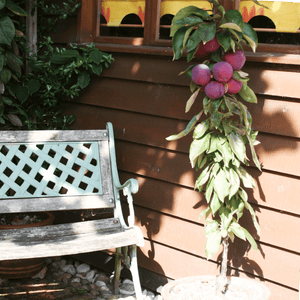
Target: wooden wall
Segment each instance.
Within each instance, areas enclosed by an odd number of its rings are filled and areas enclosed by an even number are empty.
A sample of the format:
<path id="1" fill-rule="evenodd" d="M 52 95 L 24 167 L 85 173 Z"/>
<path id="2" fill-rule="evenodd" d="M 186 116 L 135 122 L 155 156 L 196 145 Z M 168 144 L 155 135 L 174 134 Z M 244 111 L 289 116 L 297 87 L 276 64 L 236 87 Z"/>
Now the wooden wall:
<path id="1" fill-rule="evenodd" d="M 201 109 L 202 94 L 198 97 L 198 101 L 191 113 L 184 114 L 185 103 L 190 94 L 187 77 L 177 75 L 189 65 L 184 60 L 173 62 L 171 57 L 150 55 L 113 53 L 115 60 L 110 69 L 104 71 L 100 78 L 93 77 L 89 87 L 75 101 L 68 103 L 66 111 L 77 118 L 72 128 L 82 129 L 103 128 L 108 120 L 114 124 L 116 139 L 118 165 L 122 182 L 131 177 L 137 178 L 140 185 L 140 191 L 135 197 L 136 222 L 143 232 L 146 242 L 139 254 L 139 263 L 143 270 L 151 271 L 152 276 L 175 279 L 187 276 L 219 273 L 220 252 L 208 261 L 205 257 L 205 236 L 203 230 L 203 220 L 199 220 L 199 215 L 204 208 L 205 200 L 203 196 L 192 189 L 197 175 L 190 167 L 188 156 L 190 137 L 174 142 L 167 142 L 165 137 L 183 130 L 191 117 Z M 252 59 L 246 63 L 243 70 L 250 73 L 250 85 L 258 95 L 258 105 L 249 105 L 253 118 L 254 128 L 260 131 L 258 138 L 261 143 L 256 149 L 263 168 L 262 174 L 253 167 L 247 168 L 257 181 L 257 187 L 253 192 L 249 190 L 249 198 L 256 212 L 261 231 L 258 236 L 247 213 L 243 218 L 243 222 L 258 242 L 259 250 L 255 251 L 245 242 L 236 239 L 236 243 L 230 246 L 229 260 L 231 274 L 263 281 L 271 290 L 273 300 L 298 299 L 300 256 L 300 239 L 298 230 L 300 222 L 300 96 L 299 92 L 300 74 L 298 65 L 257 62 Z M 142 278 L 143 285 L 147 285 L 147 281 Z M 58 42 L 63 40 L 61 33 Z"/>

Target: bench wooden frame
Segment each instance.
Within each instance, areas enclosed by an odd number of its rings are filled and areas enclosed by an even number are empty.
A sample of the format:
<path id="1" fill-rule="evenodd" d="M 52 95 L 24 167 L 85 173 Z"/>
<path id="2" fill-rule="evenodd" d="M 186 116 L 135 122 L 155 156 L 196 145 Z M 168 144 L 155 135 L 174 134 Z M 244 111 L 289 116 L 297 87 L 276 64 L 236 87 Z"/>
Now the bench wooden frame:
<path id="1" fill-rule="evenodd" d="M 121 267 L 121 261 L 125 262 L 131 271 L 137 299 L 142 299 L 142 293 L 139 279 L 137 259 L 137 246 L 142 246 L 144 242 L 140 229 L 134 225 L 134 212 L 132 195 L 138 191 L 138 183 L 136 179 L 130 179 L 121 185 L 119 180 L 116 161 L 113 128 L 111 123 L 107 123 L 106 130 L 24 131 L 1 131 L 0 138 L 0 213 L 15 213 L 45 211 L 56 211 L 112 208 L 114 212 L 114 217 L 110 218 L 72 223 L 20 229 L 0 230 L 0 260 L 6 260 L 69 255 L 117 248 L 114 286 L 117 293 Z M 129 209 L 128 226 L 124 219 L 121 207 L 120 190 L 127 198 Z"/>

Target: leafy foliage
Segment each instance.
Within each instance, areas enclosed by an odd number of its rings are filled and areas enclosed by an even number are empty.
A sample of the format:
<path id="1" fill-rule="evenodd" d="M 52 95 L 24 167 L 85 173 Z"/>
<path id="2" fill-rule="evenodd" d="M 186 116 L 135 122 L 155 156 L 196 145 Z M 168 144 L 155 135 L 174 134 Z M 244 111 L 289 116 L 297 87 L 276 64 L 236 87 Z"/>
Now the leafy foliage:
<path id="1" fill-rule="evenodd" d="M 24 1 L 4 0 L 0 0 L 0 123 L 2 128 L 47 129 L 65 128 L 75 120 L 74 116 L 63 115 L 63 104 L 69 99 L 78 96 L 80 91 L 84 89 L 89 85 L 91 75 L 99 76 L 104 68 L 108 68 L 113 60 L 112 56 L 99 50 L 92 44 L 80 48 L 76 45 L 69 45 L 69 48 L 53 48 L 53 43 L 50 37 L 47 37 L 49 28 L 54 30 L 58 19 L 67 17 L 75 11 L 81 4 L 71 0 L 62 3 L 62 7 L 55 4 L 47 6 L 44 1 L 37 1 L 37 6 L 45 12 L 58 14 L 58 18 L 46 19 L 43 13 L 38 21 L 38 33 L 39 41 L 37 46 L 38 50 L 36 55 L 27 56 L 29 51 L 26 47 L 25 26 L 23 18 L 28 14 L 23 10 Z M 24 65 L 29 64 L 31 72 L 26 76 Z"/>
<path id="2" fill-rule="evenodd" d="M 243 166 L 250 164 L 246 152 L 247 145 L 250 146 L 253 161 L 258 169 L 261 169 L 254 148 L 257 143 L 256 138 L 258 132 L 252 131 L 252 118 L 244 102 L 257 103 L 256 95 L 248 85 L 249 78 L 247 74 L 241 70 L 235 70 L 232 77 L 236 80 L 242 82 L 242 89 L 236 94 L 230 94 L 226 92 L 222 97 L 215 99 L 205 96 L 203 100 L 203 108 L 201 112 L 194 116 L 187 126 L 185 130 L 175 135 L 169 136 L 167 140 L 175 140 L 183 137 L 193 131 L 193 140 L 190 146 L 189 155 L 191 166 L 201 172 L 195 183 L 195 188 L 204 193 L 208 207 L 202 213 L 200 217 L 205 216 L 205 233 L 207 238 L 206 253 L 209 260 L 219 249 L 222 241 L 230 238 L 233 242 L 235 236 L 247 241 L 257 250 L 256 242 L 249 232 L 239 224 L 245 208 L 250 211 L 255 227 L 259 232 L 259 227 L 253 209 L 249 203 L 245 188 L 253 188 L 255 184 L 253 179 Z M 184 53 L 189 61 L 194 58 L 199 48 L 216 38 L 220 46 L 217 50 L 206 54 L 207 59 L 203 63 L 210 66 L 224 59 L 224 54 L 231 51 L 243 50 L 243 45 L 249 45 L 254 52 L 258 42 L 256 34 L 249 24 L 245 23 L 239 11 L 235 10 L 226 11 L 216 0 L 210 0 L 214 8 L 219 12 L 211 15 L 206 11 L 194 6 L 189 6 L 182 9 L 175 15 L 171 28 L 171 35 L 173 39 L 174 60 L 180 59 Z M 187 100 L 186 112 L 190 110 L 203 88 L 191 81 L 192 96 Z M 191 78 L 191 70 L 195 64 L 183 71 Z M 199 122 L 202 115 L 206 117 L 203 121 Z M 225 82 L 225 92 L 229 87 Z"/>

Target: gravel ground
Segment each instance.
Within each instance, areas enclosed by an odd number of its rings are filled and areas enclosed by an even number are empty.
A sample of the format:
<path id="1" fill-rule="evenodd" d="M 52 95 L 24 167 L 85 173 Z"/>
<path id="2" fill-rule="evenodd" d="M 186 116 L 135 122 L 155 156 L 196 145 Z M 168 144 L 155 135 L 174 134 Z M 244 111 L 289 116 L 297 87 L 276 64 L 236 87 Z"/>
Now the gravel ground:
<path id="1" fill-rule="evenodd" d="M 116 295 L 113 293 L 111 276 L 100 270 L 94 268 L 89 265 L 70 258 L 62 258 L 47 258 L 45 266 L 40 273 L 30 278 L 22 279 L 4 279 L 0 278 L 0 296 L 1 300 L 41 300 L 39 299 L 48 300 L 104 300 L 102 299 L 111 300 L 117 299 L 122 300 L 136 300 L 134 292 L 133 284 L 131 280 L 127 279 L 120 281 L 120 294 Z M 162 300 L 161 296 L 155 294 L 151 291 L 143 290 L 144 300 Z"/>

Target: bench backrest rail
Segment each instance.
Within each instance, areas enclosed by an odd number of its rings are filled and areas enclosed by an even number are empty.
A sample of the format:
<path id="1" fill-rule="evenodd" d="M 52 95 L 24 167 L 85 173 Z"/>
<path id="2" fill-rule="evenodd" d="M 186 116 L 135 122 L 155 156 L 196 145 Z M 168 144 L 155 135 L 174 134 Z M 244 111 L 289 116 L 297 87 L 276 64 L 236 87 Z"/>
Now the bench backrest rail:
<path id="1" fill-rule="evenodd" d="M 108 134 L 107 130 L 85 130 L 83 131 L 46 131 L 2 132 L 0 138 L 0 200 L 0 211 L 4 213 L 12 212 L 66 210 L 107 208 L 115 206 L 115 190 L 113 183 Z"/>

